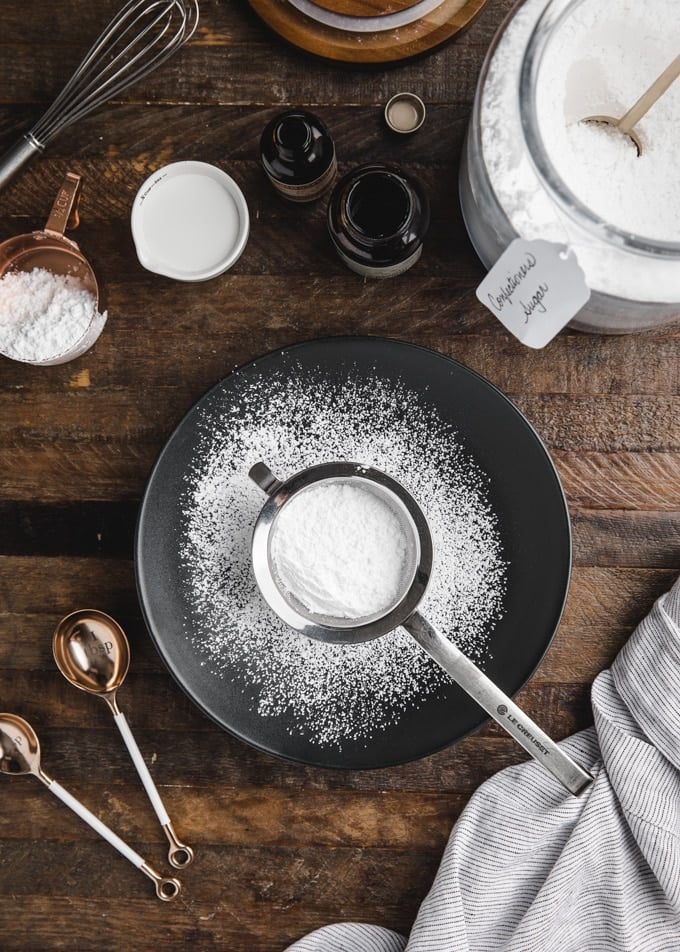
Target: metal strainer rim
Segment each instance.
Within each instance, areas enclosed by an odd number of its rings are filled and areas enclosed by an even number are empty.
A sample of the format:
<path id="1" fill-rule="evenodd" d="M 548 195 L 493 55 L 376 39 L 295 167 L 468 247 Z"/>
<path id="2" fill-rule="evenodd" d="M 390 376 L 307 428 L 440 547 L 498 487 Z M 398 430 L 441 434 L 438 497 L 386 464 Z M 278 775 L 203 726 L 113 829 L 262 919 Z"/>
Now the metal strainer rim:
<path id="1" fill-rule="evenodd" d="M 270 494 L 256 520 L 252 538 L 252 562 L 254 575 L 262 596 L 276 614 L 287 624 L 311 638 L 332 643 L 358 643 L 376 638 L 398 627 L 414 613 L 424 596 L 432 570 L 433 553 L 431 535 L 425 515 L 409 491 L 393 477 L 371 466 L 355 462 L 330 462 L 308 467 L 282 482 L 273 477 L 268 488 L 254 475 L 254 471 L 270 471 L 261 463 L 251 469 L 251 477 Z M 366 480 L 391 493 L 404 508 L 413 524 L 419 545 L 419 551 L 412 580 L 397 604 L 381 615 L 341 626 L 328 623 L 325 617 L 298 612 L 282 593 L 272 573 L 269 555 L 270 536 L 278 514 L 288 501 L 303 490 L 323 481 L 353 477 Z"/>

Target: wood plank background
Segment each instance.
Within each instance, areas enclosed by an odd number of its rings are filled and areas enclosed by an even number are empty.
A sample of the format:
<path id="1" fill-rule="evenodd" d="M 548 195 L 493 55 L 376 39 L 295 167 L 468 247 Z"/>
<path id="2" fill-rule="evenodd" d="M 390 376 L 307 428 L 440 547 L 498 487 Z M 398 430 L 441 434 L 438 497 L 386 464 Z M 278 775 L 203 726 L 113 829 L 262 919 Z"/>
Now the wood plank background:
<path id="1" fill-rule="evenodd" d="M 118 617 L 132 641 L 133 665 L 120 698 L 180 833 L 197 849 L 197 861 L 183 876 L 186 891 L 173 906 L 158 903 L 145 880 L 30 778 L 0 779 L 0 949 L 9 950 L 130 950 L 276 952 L 311 929 L 342 919 L 376 922 L 407 933 L 431 881 L 452 824 L 477 786 L 498 769 L 523 760 L 522 751 L 492 724 L 455 747 L 420 762 L 389 770 L 344 773 L 292 766 L 249 749 L 208 722 L 174 684 L 152 648 L 137 606 L 131 558 L 135 515 L 150 466 L 178 419 L 196 398 L 235 366 L 273 348 L 318 336 L 350 333 L 391 336 L 436 348 L 487 376 L 516 402 L 546 442 L 561 473 L 573 517 L 576 564 L 565 616 L 551 651 L 519 700 L 557 738 L 590 724 L 589 687 L 678 570 L 680 534 L 680 328 L 676 325 L 643 335 L 610 338 L 565 332 L 542 352 L 530 352 L 514 341 L 474 299 L 483 271 L 465 235 L 457 199 L 457 167 L 478 72 L 488 43 L 512 2 L 493 0 L 470 30 L 429 57 L 388 70 L 355 69 L 312 60 L 270 35 L 242 0 L 201 0 L 202 23 L 192 43 L 158 73 L 53 142 L 47 153 L 0 195 L 0 240 L 43 224 L 65 170 L 84 175 L 80 243 L 98 273 L 110 319 L 95 349 L 72 364 L 44 369 L 0 362 L 0 708 L 27 716 L 41 735 L 45 767 L 159 867 L 166 853 L 151 810 L 104 705 L 69 688 L 50 656 L 55 621 L 78 606 L 93 605 Z M 325 202 L 301 209 L 278 200 L 257 163 L 258 137 L 267 120 L 288 104 L 310 106 L 326 121 L 336 141 L 341 171 L 367 160 L 394 160 L 423 178 L 433 203 L 433 223 L 422 260 L 398 281 L 363 282 L 336 259 L 325 234 Z M 130 204 L 145 175 L 170 160 L 201 159 L 223 166 L 243 187 L 251 209 L 252 233 L 244 255 L 229 274 L 201 285 L 183 285 L 146 273 L 136 260 L 129 229 Z M 0 34 L 0 148 L 4 148 L 40 114 L 118 5 L 118 0 L 4 1 Z M 381 106 L 399 89 L 413 90 L 428 104 L 427 123 L 415 137 L 395 141 L 383 127 Z"/>

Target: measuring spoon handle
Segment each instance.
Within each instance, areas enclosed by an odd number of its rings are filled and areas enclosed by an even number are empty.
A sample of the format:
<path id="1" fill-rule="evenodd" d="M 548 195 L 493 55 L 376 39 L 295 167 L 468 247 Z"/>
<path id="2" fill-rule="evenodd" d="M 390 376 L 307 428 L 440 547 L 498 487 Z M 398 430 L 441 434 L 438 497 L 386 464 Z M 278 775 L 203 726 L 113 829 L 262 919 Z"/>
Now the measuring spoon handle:
<path id="1" fill-rule="evenodd" d="M 169 901 L 175 898 L 181 892 L 181 885 L 178 879 L 161 877 L 142 857 L 78 800 L 56 781 L 43 774 L 39 777 L 45 784 L 49 791 L 83 820 L 132 864 L 146 874 L 155 883 L 157 896 L 164 901 Z"/>
<path id="2" fill-rule="evenodd" d="M 421 614 L 415 613 L 402 625 L 426 652 L 491 716 L 533 757 L 574 795 L 581 794 L 594 779 L 570 757 L 537 725 L 489 678 L 451 642 L 437 631 Z"/>
<path id="3" fill-rule="evenodd" d="M 187 866 L 193 861 L 194 855 L 192 848 L 180 842 L 176 835 L 168 814 L 126 719 L 124 714 L 120 711 L 114 714 L 114 720 L 124 741 L 150 801 L 169 842 L 168 860 L 176 868 Z"/>
<path id="4" fill-rule="evenodd" d="M 680 75 L 680 55 L 678 55 L 617 123 L 619 130 L 628 135 L 634 127 Z"/>

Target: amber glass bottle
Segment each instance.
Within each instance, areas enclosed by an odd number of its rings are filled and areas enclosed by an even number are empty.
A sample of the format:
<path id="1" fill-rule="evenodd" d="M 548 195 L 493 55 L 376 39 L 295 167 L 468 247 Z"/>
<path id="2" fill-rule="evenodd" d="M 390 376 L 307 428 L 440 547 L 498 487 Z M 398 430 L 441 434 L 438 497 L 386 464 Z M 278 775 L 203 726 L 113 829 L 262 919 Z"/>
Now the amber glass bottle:
<path id="1" fill-rule="evenodd" d="M 328 209 L 328 228 L 337 253 L 348 267 L 364 276 L 382 278 L 396 276 L 408 270 L 420 257 L 424 238 L 429 226 L 430 215 L 427 195 L 419 182 L 397 168 L 378 164 L 370 164 L 356 168 L 338 182 L 331 196 Z"/>
<path id="2" fill-rule="evenodd" d="M 310 202 L 319 198 L 333 182 L 337 169 L 334 142 L 323 123 L 311 113 L 304 110 L 296 109 L 279 114 L 267 124 L 262 134 L 260 144 L 260 158 L 265 171 L 275 188 L 283 197 L 296 202 Z"/>

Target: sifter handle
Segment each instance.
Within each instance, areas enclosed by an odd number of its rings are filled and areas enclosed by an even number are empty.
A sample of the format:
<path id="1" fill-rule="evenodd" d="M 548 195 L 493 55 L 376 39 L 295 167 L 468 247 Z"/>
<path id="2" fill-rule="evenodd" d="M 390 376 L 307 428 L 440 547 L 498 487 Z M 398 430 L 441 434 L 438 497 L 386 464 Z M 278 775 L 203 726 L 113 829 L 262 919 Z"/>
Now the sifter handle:
<path id="1" fill-rule="evenodd" d="M 558 780 L 572 795 L 580 795 L 594 779 L 570 757 L 537 725 L 489 678 L 451 642 L 436 630 L 423 616 L 416 612 L 402 625 L 429 655 L 489 714 L 535 759 Z"/>
<path id="2" fill-rule="evenodd" d="M 271 471 L 264 462 L 258 462 L 251 467 L 249 471 L 249 478 L 255 482 L 267 495 L 273 496 L 283 484 Z"/>

